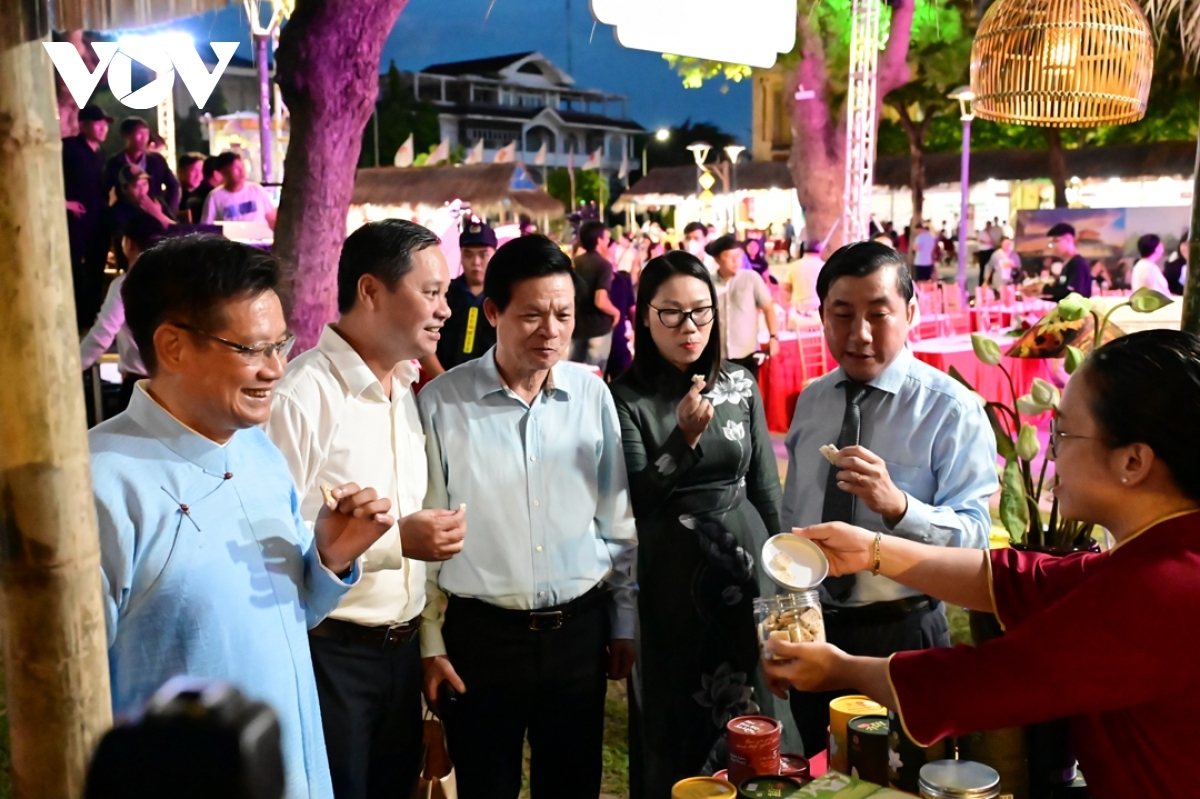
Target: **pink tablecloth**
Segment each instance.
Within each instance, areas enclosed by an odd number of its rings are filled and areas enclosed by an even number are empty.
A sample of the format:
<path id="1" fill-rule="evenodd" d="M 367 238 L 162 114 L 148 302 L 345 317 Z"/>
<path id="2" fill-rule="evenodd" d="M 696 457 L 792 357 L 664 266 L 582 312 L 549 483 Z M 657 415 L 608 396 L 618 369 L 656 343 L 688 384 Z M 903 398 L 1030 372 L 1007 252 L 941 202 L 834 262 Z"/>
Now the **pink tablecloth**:
<path id="1" fill-rule="evenodd" d="M 764 404 L 764 410 L 769 431 L 776 433 L 785 433 L 789 429 L 796 403 L 806 381 L 814 378 L 838 366 L 830 354 L 825 350 L 825 370 L 811 364 L 806 374 L 802 366 L 799 341 L 794 334 L 784 333 L 781 337 L 779 354 L 767 360 L 759 370 L 759 385 Z M 814 331 L 804 335 L 816 335 L 818 331 Z"/>
<path id="2" fill-rule="evenodd" d="M 1000 368 L 983 364 L 975 355 L 968 334 L 924 340 L 909 344 L 917 358 L 948 374 L 951 365 L 987 400 L 1001 402 L 1011 407 L 1014 401 L 1006 378 Z M 1051 361 L 1043 359 L 1005 358 L 1002 362 L 1012 375 L 1015 388 L 1018 396 L 1029 393 L 1033 379 L 1037 377 L 1052 382 Z M 1001 336 L 993 336 L 1003 350 L 1012 345 L 1013 339 Z"/>

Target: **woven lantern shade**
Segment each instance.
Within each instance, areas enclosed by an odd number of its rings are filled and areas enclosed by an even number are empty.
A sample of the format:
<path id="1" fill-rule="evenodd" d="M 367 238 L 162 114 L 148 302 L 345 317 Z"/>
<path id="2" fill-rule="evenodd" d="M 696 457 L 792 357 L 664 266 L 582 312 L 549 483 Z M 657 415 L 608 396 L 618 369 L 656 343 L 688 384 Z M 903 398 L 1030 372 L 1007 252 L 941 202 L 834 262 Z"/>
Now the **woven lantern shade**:
<path id="1" fill-rule="evenodd" d="M 1047 127 L 1087 127 L 1131 123 L 1144 117 L 1152 75 L 1153 45 L 1150 25 L 1135 0 L 997 0 L 984 15 L 973 44 L 970 69 L 975 115 L 993 121 Z"/>

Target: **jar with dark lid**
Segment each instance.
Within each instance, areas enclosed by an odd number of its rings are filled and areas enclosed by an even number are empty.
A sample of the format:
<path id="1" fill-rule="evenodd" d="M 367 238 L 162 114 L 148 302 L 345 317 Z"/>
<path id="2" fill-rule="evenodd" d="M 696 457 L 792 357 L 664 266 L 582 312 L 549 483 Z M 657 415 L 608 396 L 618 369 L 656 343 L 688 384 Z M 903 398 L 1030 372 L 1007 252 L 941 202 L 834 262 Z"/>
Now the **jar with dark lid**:
<path id="1" fill-rule="evenodd" d="M 920 795 L 923 799 L 997 799 L 1000 794 L 1000 785 L 999 774 L 993 769 L 983 764 L 970 761 L 942 760 L 926 764 L 920 771 L 919 785 Z"/>

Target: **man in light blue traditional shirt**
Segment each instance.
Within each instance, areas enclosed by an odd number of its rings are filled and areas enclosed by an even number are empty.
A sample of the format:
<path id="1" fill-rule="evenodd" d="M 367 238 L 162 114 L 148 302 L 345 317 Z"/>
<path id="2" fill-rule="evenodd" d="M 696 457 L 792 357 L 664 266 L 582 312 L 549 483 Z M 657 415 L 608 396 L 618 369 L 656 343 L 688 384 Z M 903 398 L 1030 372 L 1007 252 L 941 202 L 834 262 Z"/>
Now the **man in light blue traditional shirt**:
<path id="1" fill-rule="evenodd" d="M 91 430 L 89 437 L 100 537 L 113 712 L 132 713 L 169 677 L 184 675 L 227 682 L 270 704 L 280 718 L 288 799 L 333 799 L 307 633 L 360 578 L 359 556 L 394 524 L 389 500 L 354 484 L 338 485 L 310 531 L 300 518 L 298 497 L 285 459 L 258 427 L 269 418 L 272 390 L 281 376 L 291 343 L 276 290 L 280 270 L 271 255 L 215 236 L 192 236 L 160 243 L 143 254 L 122 287 L 127 322 L 151 377 L 136 386 L 128 410 Z"/>
<path id="2" fill-rule="evenodd" d="M 558 362 L 571 339 L 575 293 L 569 258 L 549 238 L 530 236 L 513 240 L 496 251 L 486 272 L 484 310 L 497 332 L 497 345 L 478 359 L 460 365 L 433 381 L 418 395 L 430 466 L 428 507 L 453 509 L 465 504 L 468 529 L 462 551 L 444 563 L 427 565 L 429 605 L 421 634 L 427 697 L 445 721 L 451 759 L 455 763 L 460 799 L 516 799 L 521 788 L 522 744 L 527 731 L 533 759 L 530 781 L 533 799 L 595 799 L 600 788 L 605 678 L 624 679 L 632 669 L 635 614 L 634 562 L 636 541 L 616 408 L 604 383 L 576 365 Z"/>
<path id="3" fill-rule="evenodd" d="M 998 489 L 995 438 L 982 407 L 970 391 L 945 374 L 915 359 L 905 345 L 916 306 L 912 278 L 896 250 L 873 241 L 844 246 L 830 257 L 819 274 L 817 290 L 826 341 L 840 368 L 806 386 L 798 401 L 786 442 L 789 460 L 781 517 L 785 530 L 830 521 L 847 521 L 883 535 L 894 535 L 941 546 L 987 548 L 990 528 L 989 497 Z M 883 577 L 862 574 L 827 579 L 821 588 L 828 640 L 853 655 L 884 657 L 900 651 L 950 645 L 945 615 L 940 603 Z M 807 753 L 824 749 L 831 694 L 792 693 L 792 706 Z M 825 444 L 839 448 L 833 465 L 820 450 Z"/>

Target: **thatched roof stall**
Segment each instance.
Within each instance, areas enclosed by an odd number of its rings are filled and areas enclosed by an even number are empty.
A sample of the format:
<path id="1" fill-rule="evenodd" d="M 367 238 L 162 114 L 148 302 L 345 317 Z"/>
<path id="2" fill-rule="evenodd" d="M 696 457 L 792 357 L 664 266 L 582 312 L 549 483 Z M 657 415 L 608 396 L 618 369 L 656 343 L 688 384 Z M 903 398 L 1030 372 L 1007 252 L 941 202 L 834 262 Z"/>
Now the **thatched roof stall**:
<path id="1" fill-rule="evenodd" d="M 661 167 L 652 169 L 619 197 L 617 203 L 632 201 L 642 205 L 675 205 L 683 198 L 697 194 L 697 169 L 694 165 L 675 167 Z M 784 162 L 765 161 L 739 163 L 736 168 L 736 191 L 792 190 L 794 186 L 791 174 Z M 721 187 L 719 183 L 712 189 L 717 192 Z M 615 203 L 613 209 L 620 210 Z"/>
<path id="2" fill-rule="evenodd" d="M 524 166 L 518 163 L 482 164 L 408 168 L 380 167 L 358 169 L 351 205 L 438 207 L 459 200 L 468 203 L 478 212 L 515 213 L 524 212 L 532 216 L 557 218 L 563 215 L 565 207 L 533 182 Z"/>

